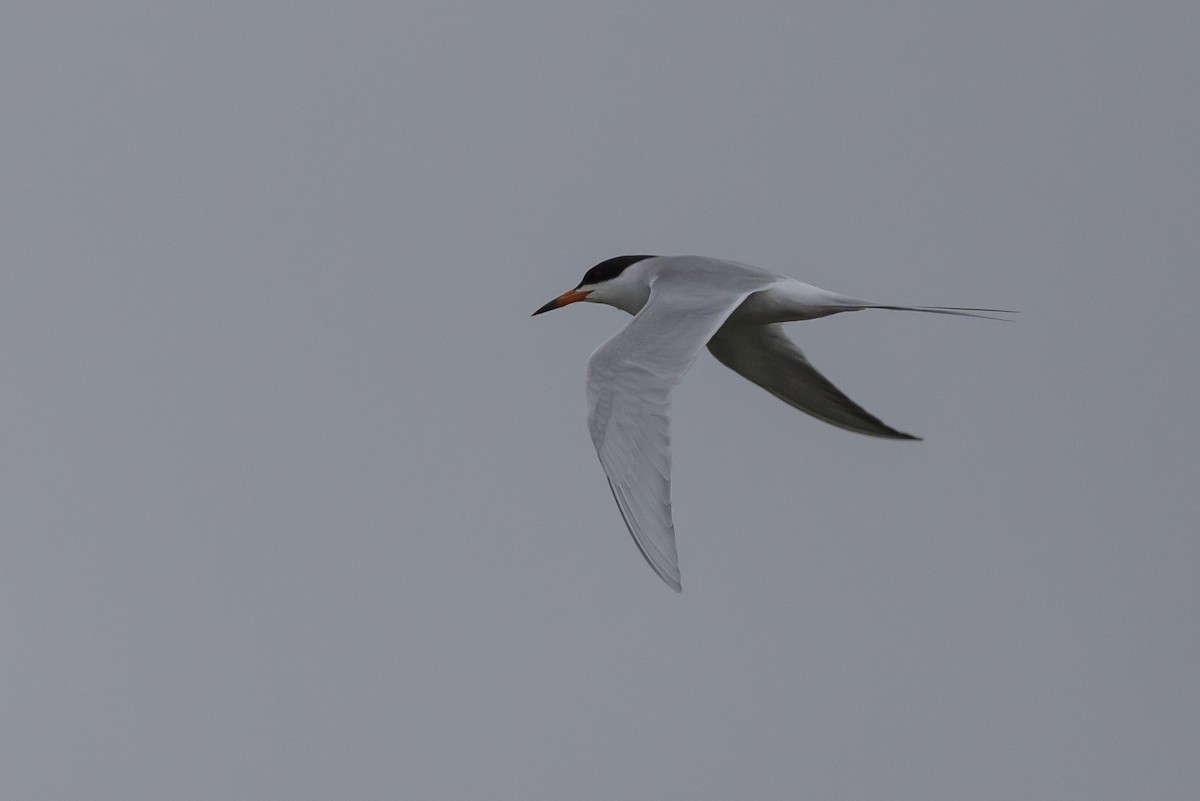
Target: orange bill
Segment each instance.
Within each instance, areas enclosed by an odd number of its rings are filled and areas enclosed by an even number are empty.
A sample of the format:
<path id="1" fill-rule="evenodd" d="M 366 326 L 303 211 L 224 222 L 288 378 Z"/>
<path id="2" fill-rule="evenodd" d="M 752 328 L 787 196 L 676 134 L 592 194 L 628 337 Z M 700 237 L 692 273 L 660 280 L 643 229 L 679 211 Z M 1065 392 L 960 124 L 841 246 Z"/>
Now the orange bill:
<path id="1" fill-rule="evenodd" d="M 530 316 L 535 316 L 551 310 L 557 309 L 569 304 L 584 300 L 590 293 L 590 291 L 581 291 L 577 289 L 573 289 L 557 297 L 538 309 Z"/>

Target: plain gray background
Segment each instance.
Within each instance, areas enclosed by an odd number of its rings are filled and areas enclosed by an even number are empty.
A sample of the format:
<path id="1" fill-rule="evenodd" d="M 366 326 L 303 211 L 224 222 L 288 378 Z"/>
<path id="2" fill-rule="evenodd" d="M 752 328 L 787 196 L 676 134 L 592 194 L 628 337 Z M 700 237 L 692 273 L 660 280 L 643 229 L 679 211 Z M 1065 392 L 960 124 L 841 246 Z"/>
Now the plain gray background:
<path id="1" fill-rule="evenodd" d="M 1200 782 L 1200 431 L 1196 419 L 1200 382 L 1200 6 L 1193 2 L 844 3 L 8 3 L 0 10 L 0 380 L 0 796 L 12 799 L 730 799 L 1194 799 Z M 895 444 L 852 435 L 802 416 L 703 356 L 675 395 L 675 507 L 685 591 L 677 597 L 643 564 L 612 503 L 584 425 L 584 361 L 627 318 L 610 308 L 578 306 L 530 321 L 529 314 L 605 257 L 632 252 L 726 256 L 880 302 L 1015 307 L 1015 324 L 877 312 L 791 326 L 818 367 L 872 412 L 927 441 Z"/>

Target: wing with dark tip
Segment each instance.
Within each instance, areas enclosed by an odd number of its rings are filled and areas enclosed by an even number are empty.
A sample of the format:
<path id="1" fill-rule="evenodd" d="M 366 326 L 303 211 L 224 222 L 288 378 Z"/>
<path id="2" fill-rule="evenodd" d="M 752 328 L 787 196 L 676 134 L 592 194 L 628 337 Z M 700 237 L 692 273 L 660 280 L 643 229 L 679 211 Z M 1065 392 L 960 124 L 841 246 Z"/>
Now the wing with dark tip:
<path id="1" fill-rule="evenodd" d="M 877 437 L 913 440 L 919 438 L 890 427 L 855 403 L 812 366 L 799 348 L 790 341 L 779 324 L 765 325 L 728 325 L 720 329 L 708 344 L 709 351 L 723 364 L 795 408 L 833 425 L 852 431 Z"/>

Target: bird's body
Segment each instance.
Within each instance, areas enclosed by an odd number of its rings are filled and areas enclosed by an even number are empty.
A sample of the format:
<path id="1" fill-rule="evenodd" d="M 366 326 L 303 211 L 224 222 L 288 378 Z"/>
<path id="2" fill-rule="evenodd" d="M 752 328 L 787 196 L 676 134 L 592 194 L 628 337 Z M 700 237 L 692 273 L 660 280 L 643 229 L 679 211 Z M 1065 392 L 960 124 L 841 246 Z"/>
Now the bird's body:
<path id="1" fill-rule="evenodd" d="M 819 318 L 841 312 L 878 308 L 985 317 L 1007 313 L 996 310 L 881 305 L 838 294 L 749 265 L 699 256 L 656 257 L 643 255 L 615 257 L 590 269 L 579 286 L 543 306 L 536 314 L 582 300 L 610 305 L 634 315 L 633 320 L 591 355 L 587 368 L 588 426 L 620 512 L 641 552 L 660 577 L 677 592 L 681 588 L 670 503 L 670 451 L 668 423 L 670 393 L 705 345 L 719 361 L 792 406 L 839 427 L 877 437 L 912 440 L 917 438 L 893 429 L 854 403 L 816 370 L 784 334 L 781 323 Z"/>

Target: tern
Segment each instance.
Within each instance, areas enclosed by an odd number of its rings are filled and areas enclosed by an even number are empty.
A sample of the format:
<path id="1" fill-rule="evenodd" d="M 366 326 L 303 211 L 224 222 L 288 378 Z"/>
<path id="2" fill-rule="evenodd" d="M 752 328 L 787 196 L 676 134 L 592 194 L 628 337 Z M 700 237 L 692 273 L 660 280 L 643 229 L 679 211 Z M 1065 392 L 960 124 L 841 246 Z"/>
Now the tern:
<path id="1" fill-rule="evenodd" d="M 870 436 L 902 440 L 920 439 L 890 427 L 855 403 L 812 366 L 801 351 L 785 335 L 781 324 L 867 309 L 882 309 L 1001 319 L 1011 311 L 990 309 L 886 305 L 838 294 L 746 264 L 700 256 L 625 255 L 602 261 L 587 271 L 579 285 L 539 308 L 533 316 L 581 301 L 610 305 L 635 316 L 628 324 L 593 353 L 587 367 L 588 428 L 622 518 L 641 553 L 660 578 L 678 593 L 682 590 L 671 507 L 669 419 L 670 394 L 705 345 L 718 361 L 788 404 L 832 425 Z"/>

